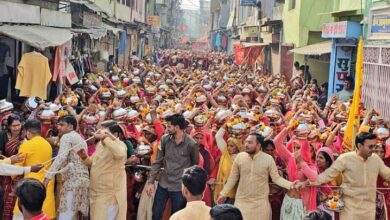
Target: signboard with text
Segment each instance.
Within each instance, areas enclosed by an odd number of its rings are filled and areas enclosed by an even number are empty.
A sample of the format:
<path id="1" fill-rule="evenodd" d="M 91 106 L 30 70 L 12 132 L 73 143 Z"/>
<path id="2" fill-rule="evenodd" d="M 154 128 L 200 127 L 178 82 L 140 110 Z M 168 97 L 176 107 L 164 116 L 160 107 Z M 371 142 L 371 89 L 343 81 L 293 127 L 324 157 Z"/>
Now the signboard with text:
<path id="1" fill-rule="evenodd" d="M 371 33 L 390 33 L 390 15 L 388 14 L 384 15 L 373 15 L 372 18 L 371 29 Z"/>
<path id="2" fill-rule="evenodd" d="M 345 38 L 347 35 L 347 30 L 348 24 L 347 20 L 342 22 L 328 23 L 324 23 L 322 26 L 322 38 Z"/>
<path id="3" fill-rule="evenodd" d="M 351 46 L 337 46 L 336 49 L 336 53 L 334 70 L 333 87 L 333 93 L 336 93 L 342 90 L 344 85 L 344 81 L 346 77 L 350 75 L 351 66 L 351 62 L 353 47 Z"/>
<path id="4" fill-rule="evenodd" d="M 240 5 L 243 6 L 256 6 L 256 4 L 257 0 L 240 0 Z"/>
<path id="5" fill-rule="evenodd" d="M 368 17 L 368 20 L 367 39 L 371 40 L 371 39 L 375 40 L 376 39 L 386 39 L 386 40 L 390 39 L 390 6 L 384 6 L 386 7 L 375 8 L 371 9 Z"/>

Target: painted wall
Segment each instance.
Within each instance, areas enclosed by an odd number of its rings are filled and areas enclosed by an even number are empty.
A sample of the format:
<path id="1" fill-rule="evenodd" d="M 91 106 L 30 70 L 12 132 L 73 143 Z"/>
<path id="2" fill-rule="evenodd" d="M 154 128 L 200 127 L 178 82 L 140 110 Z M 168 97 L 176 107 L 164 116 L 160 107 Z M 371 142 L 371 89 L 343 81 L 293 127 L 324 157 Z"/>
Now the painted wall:
<path id="1" fill-rule="evenodd" d="M 262 1 L 262 15 L 263 17 L 267 17 L 272 18 L 273 14 L 273 8 L 275 4 L 275 0 L 269 0 L 265 1 Z"/>
<path id="2" fill-rule="evenodd" d="M 307 61 L 306 65 L 310 66 L 309 67 L 309 72 L 311 73 L 312 79 L 317 79 L 319 86 L 321 83 L 328 82 L 329 78 L 329 72 L 330 64 L 331 63 L 322 61 L 315 59 L 310 59 L 310 57 Z M 298 55 L 294 55 L 294 62 L 297 61 L 301 64 L 299 65 L 305 65 L 304 55 L 300 55 L 296 54 Z"/>
<path id="3" fill-rule="evenodd" d="M 118 19 L 129 22 L 131 21 L 131 8 L 127 6 L 122 4 L 116 3 L 116 12 L 115 17 Z"/>
<path id="4" fill-rule="evenodd" d="M 135 21 L 146 23 L 145 18 L 145 10 L 146 12 L 145 5 L 146 7 L 145 2 L 144 0 L 134 0 L 133 2 L 132 13 L 132 20 Z"/>
<path id="5" fill-rule="evenodd" d="M 225 4 L 221 4 L 220 15 L 219 20 L 218 18 L 219 27 L 223 27 L 226 28 L 229 18 L 230 14 L 230 3 L 229 5 L 227 1 Z"/>
<path id="6" fill-rule="evenodd" d="M 23 4 L 27 4 L 31 5 L 40 6 L 40 7 L 53 10 L 57 10 L 58 6 L 58 3 L 55 1 L 36 0 L 2 0 L 4 1 L 18 3 Z"/>
<path id="7" fill-rule="evenodd" d="M 299 44 L 300 34 L 300 22 L 299 18 L 300 14 L 300 6 L 301 0 L 297 0 L 296 2 L 296 6 L 294 9 L 290 9 L 291 0 L 286 0 L 285 2 L 283 14 L 283 21 L 284 35 L 283 33 L 285 43 L 293 43 L 297 48 Z"/>
<path id="8" fill-rule="evenodd" d="M 313 34 L 321 31 L 322 25 L 321 24 L 334 21 L 330 14 L 320 14 L 330 12 L 333 10 L 333 1 L 313 0 L 296 0 L 296 5 L 294 9 L 291 9 L 291 0 L 286 0 L 284 5 L 283 16 L 284 38 L 283 43 L 294 44 L 295 47 L 300 47 L 319 42 L 324 41 L 318 34 Z M 329 62 L 320 61 L 315 59 L 308 59 L 306 64 L 310 67 L 310 72 L 313 78 L 317 79 L 319 83 L 327 82 L 329 74 Z M 298 61 L 301 65 L 305 65 L 304 55 L 294 54 L 294 61 Z"/>
<path id="9" fill-rule="evenodd" d="M 360 9 L 362 4 L 363 9 L 365 5 L 365 0 L 334 0 L 335 2 L 334 11 L 354 10 Z M 367 1 L 372 1 L 370 0 L 369 0 Z"/>
<path id="10" fill-rule="evenodd" d="M 95 0 L 94 3 L 95 4 L 101 8 L 101 9 L 105 10 L 105 12 L 112 16 L 115 14 L 114 5 L 114 1 L 104 0 Z"/>
<path id="11" fill-rule="evenodd" d="M 286 0 L 284 7 L 283 21 L 284 25 L 284 42 L 289 43 L 293 43 L 297 47 L 301 47 L 307 45 L 309 36 L 309 31 L 321 31 L 322 24 L 334 21 L 330 14 L 320 14 L 325 13 L 332 11 L 332 1 L 314 0 L 296 0 L 296 4 L 295 9 L 290 9 L 291 0 Z"/>

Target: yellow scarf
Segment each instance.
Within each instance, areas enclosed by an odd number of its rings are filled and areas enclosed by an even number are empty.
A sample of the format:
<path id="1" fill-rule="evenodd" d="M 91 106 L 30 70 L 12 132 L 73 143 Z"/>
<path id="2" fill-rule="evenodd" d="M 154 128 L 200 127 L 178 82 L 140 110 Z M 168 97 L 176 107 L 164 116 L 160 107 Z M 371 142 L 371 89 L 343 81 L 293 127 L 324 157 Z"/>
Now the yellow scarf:
<path id="1" fill-rule="evenodd" d="M 214 200 L 216 204 L 219 195 L 227 181 L 230 175 L 230 172 L 232 168 L 233 162 L 233 160 L 228 151 L 226 146 L 224 150 L 220 159 L 219 167 L 217 176 L 216 183 L 214 191 Z M 237 189 L 237 185 L 228 193 L 227 197 L 231 198 L 235 198 L 236 191 Z"/>

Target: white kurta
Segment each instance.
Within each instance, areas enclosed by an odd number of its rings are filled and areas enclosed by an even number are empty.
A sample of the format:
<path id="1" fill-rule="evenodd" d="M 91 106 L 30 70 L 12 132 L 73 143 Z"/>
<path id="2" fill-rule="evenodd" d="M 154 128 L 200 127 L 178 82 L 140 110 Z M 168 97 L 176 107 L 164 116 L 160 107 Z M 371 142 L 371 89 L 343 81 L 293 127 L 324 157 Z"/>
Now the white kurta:
<path id="1" fill-rule="evenodd" d="M 5 160 L 0 160 L 0 176 L 13 176 L 26 174 L 31 172 L 31 167 L 22 167 L 9 164 L 11 160 L 7 159 Z"/>

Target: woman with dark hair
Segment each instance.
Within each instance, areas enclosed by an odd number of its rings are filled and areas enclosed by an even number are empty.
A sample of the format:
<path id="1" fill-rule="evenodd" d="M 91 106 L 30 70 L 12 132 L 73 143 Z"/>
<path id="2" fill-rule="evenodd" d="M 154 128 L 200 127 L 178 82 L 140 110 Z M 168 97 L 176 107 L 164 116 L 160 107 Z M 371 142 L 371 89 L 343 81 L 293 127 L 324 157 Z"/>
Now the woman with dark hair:
<path id="1" fill-rule="evenodd" d="M 316 210 L 318 211 L 311 212 L 302 220 L 332 220 L 332 216 L 331 216 L 327 213 L 321 210 Z"/>
<path id="2" fill-rule="evenodd" d="M 377 189 L 376 208 L 376 220 L 382 220 L 389 219 L 390 217 L 390 191 L 388 190 L 381 190 Z M 386 149 L 385 144 L 377 144 L 377 145 L 374 151 L 384 162 L 386 166 L 390 167 L 390 157 L 386 158 L 385 159 Z M 390 187 L 390 181 L 381 177 L 382 176 L 378 176 L 377 183 L 377 188 L 388 188 Z"/>
<path id="3" fill-rule="evenodd" d="M 220 150 L 222 154 L 219 161 L 219 166 L 216 181 L 218 184 L 214 184 L 214 202 L 217 203 L 218 198 L 219 194 L 222 190 L 228 179 L 230 175 L 234 159 L 238 154 L 244 150 L 244 146 L 240 139 L 233 137 L 229 137 L 226 141 L 224 138 L 227 128 L 225 123 L 217 132 L 215 137 L 217 146 Z M 228 193 L 228 199 L 224 202 L 233 204 L 236 195 L 237 185 Z"/>
<path id="4" fill-rule="evenodd" d="M 0 153 L 6 157 L 10 157 L 17 154 L 20 145 L 23 139 L 22 134 L 22 119 L 18 115 L 12 114 L 7 119 L 7 130 L 0 133 Z M 4 176 L 0 178 L 1 186 L 4 191 L 4 209 L 2 219 L 7 220 L 13 218 L 13 211 L 16 201 L 16 197 L 13 192 L 14 187 L 17 183 L 17 179 L 13 179 L 10 177 L 6 177 Z"/>
<path id="5" fill-rule="evenodd" d="M 274 183 L 272 183 L 272 179 L 270 177 L 270 186 L 269 201 L 271 206 L 272 212 L 272 220 L 279 220 L 280 218 L 280 212 L 286 191 L 286 190 L 280 187 Z M 286 165 L 282 159 L 276 155 L 276 148 L 274 142 L 271 140 L 267 140 L 265 141 L 264 142 L 264 146 L 263 151 L 273 157 L 277 166 L 279 174 L 284 178 L 288 177 L 287 176 L 286 169 Z"/>
<path id="6" fill-rule="evenodd" d="M 319 192 L 318 201 L 319 204 L 318 209 L 322 210 L 326 212 L 332 216 L 332 219 L 338 219 L 338 216 L 334 212 L 327 210 L 323 207 L 322 202 L 326 200 L 328 195 L 332 193 L 332 186 L 337 186 L 341 185 L 342 181 L 342 176 L 340 175 L 330 182 L 324 185 L 324 187 L 320 188 L 319 188 L 318 194 Z M 316 163 L 318 170 L 319 174 L 323 172 L 331 166 L 334 160 L 333 152 L 330 148 L 326 147 L 322 147 L 317 151 L 316 158 Z"/>

